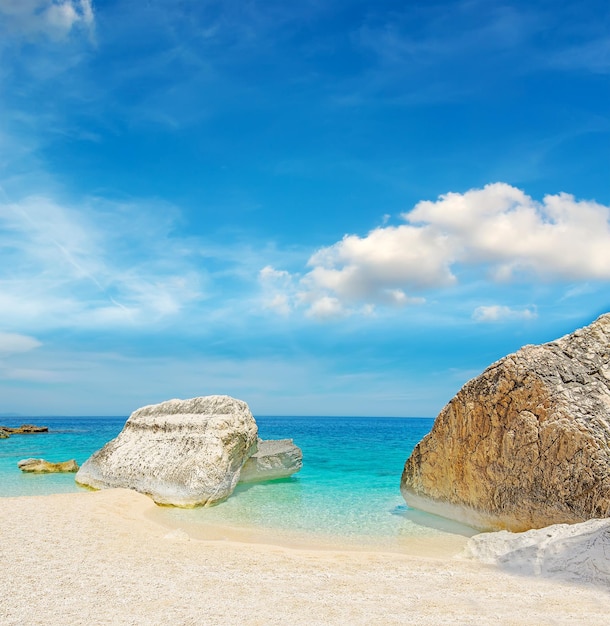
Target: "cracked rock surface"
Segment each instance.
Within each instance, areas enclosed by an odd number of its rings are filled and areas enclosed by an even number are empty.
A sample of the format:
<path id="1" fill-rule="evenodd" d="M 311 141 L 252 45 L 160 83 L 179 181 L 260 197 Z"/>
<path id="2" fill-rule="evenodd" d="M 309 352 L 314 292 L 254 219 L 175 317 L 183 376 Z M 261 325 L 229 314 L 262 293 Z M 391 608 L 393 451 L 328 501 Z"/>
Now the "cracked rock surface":
<path id="1" fill-rule="evenodd" d="M 484 530 L 506 529 L 520 531 L 561 523 L 573 523 L 595 518 L 610 517 L 610 314 L 604 314 L 589 326 L 547 344 L 525 347 L 493 364 L 478 377 L 468 382 L 439 414 L 431 432 L 419 443 L 406 463 L 401 482 L 401 493 L 410 506 L 455 519 Z"/>

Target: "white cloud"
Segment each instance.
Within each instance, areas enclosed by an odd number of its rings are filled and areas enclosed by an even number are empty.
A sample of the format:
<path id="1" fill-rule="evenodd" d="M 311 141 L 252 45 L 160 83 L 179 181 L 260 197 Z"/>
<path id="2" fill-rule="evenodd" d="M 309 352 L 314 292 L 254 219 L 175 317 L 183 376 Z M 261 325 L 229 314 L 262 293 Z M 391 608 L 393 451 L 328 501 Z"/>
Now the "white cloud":
<path id="1" fill-rule="evenodd" d="M 292 301 L 294 300 L 295 290 L 293 277 L 289 272 L 282 270 L 278 270 L 267 264 L 259 273 L 259 280 L 263 288 L 263 307 L 274 311 L 282 315 L 288 315 L 293 309 Z"/>
<path id="2" fill-rule="evenodd" d="M 30 351 L 41 346 L 41 342 L 34 338 L 29 336 L 15 333 L 8 333 L 0 332 L 0 355 L 16 354 Z"/>
<path id="3" fill-rule="evenodd" d="M 346 316 L 347 312 L 343 307 L 340 301 L 336 298 L 327 296 L 323 296 L 313 302 L 306 311 L 306 315 L 310 317 L 322 320 L 333 319 Z"/>
<path id="4" fill-rule="evenodd" d="M 288 296 L 284 294 L 276 294 L 269 300 L 265 304 L 266 308 L 273 309 L 278 313 L 284 315 L 288 315 L 292 311 L 292 307 L 289 300 Z"/>
<path id="5" fill-rule="evenodd" d="M 35 338 L 30 336 L 16 333 L 12 333 L 0 332 L 0 375 L 0 380 L 14 380 L 48 382 L 53 378 L 52 372 L 44 370 L 38 368 L 34 369 L 13 366 L 11 362 L 14 357 L 19 358 L 19 356 L 40 348 L 43 344 Z"/>
<path id="6" fill-rule="evenodd" d="M 570 194 L 545 195 L 542 202 L 537 202 L 520 190 L 503 183 L 496 183 L 463 194 L 451 193 L 441 196 L 437 202 L 422 201 L 409 213 L 403 214 L 405 219 L 421 228 L 432 228 L 448 237 L 457 253 L 456 261 L 466 264 L 479 265 L 489 264 L 495 278 L 499 280 L 508 280 L 519 274 L 553 280 L 590 279 L 610 280 L 610 208 L 591 201 L 578 201 Z"/>
<path id="7" fill-rule="evenodd" d="M 365 304 L 362 308 L 361 310 L 361 314 L 366 317 L 375 317 L 376 315 L 375 306 L 372 304 Z"/>
<path id="8" fill-rule="evenodd" d="M 72 3 L 68 1 L 61 4 L 53 4 L 47 9 L 45 13 L 48 24 L 55 30 L 64 34 L 70 31 L 75 22 L 79 21 L 79 17 Z"/>
<path id="9" fill-rule="evenodd" d="M 19 36 L 29 38 L 39 35 L 44 35 L 55 40 L 63 39 L 74 29 L 81 26 L 89 30 L 93 29 L 94 19 L 94 13 L 91 0 L 0 0 L 0 15 L 3 15 L 10 33 L 14 36 Z"/>
<path id="10" fill-rule="evenodd" d="M 442 286 L 451 284 L 456 280 L 450 271 L 448 261 L 453 255 L 446 237 L 430 228 L 418 228 L 410 226 L 389 227 L 374 229 L 364 238 L 353 235 L 345 236 L 343 240 L 314 254 L 307 264 L 313 268 L 304 281 L 321 289 L 330 289 L 346 300 L 357 300 L 371 296 L 380 301 L 393 299 L 389 292 L 404 286 L 418 288 L 431 285 Z"/>
<path id="11" fill-rule="evenodd" d="M 280 284 L 287 285 L 292 281 L 292 277 L 289 272 L 282 270 L 277 270 L 271 266 L 267 264 L 259 273 L 259 277 L 262 282 L 268 284 Z"/>
<path id="12" fill-rule="evenodd" d="M 513 320 L 518 319 L 529 320 L 537 318 L 537 311 L 533 308 L 516 309 L 501 305 L 490 305 L 488 306 L 480 306 L 475 309 L 472 315 L 473 319 L 478 322 L 494 322 L 506 320 Z"/>
<path id="13" fill-rule="evenodd" d="M 569 288 L 566 291 L 560 299 L 562 301 L 581 297 L 585 295 L 594 293 L 595 291 L 594 287 L 588 283 L 582 283 Z"/>
<path id="14" fill-rule="evenodd" d="M 60 204 L 47 197 L 33 195 L 18 202 L 0 204 L 0 323 L 5 327 L 19 328 L 23 324 L 36 328 L 153 325 L 163 319 L 177 315 L 190 303 L 204 297 L 200 288 L 205 274 L 197 266 L 198 249 L 193 243 L 172 239 L 171 207 L 115 205 L 93 198 L 77 208 Z"/>
<path id="15" fill-rule="evenodd" d="M 314 253 L 307 262 L 311 270 L 299 280 L 298 304 L 309 306 L 308 314 L 333 310 L 345 312 L 358 304 L 400 306 L 423 303 L 422 291 L 453 286 L 465 270 L 485 275 L 494 282 L 543 280 L 547 281 L 610 280 L 610 208 L 591 201 L 580 201 L 565 193 L 545 196 L 539 203 L 521 190 L 504 183 L 496 183 L 462 193 L 448 193 L 437 200 L 419 202 L 412 211 L 403 214 L 404 225 L 377 227 L 365 236 L 347 235 L 340 241 Z M 494 312 L 482 310 L 480 319 L 488 319 Z M 283 281 L 288 282 L 288 276 L 279 271 Z"/>

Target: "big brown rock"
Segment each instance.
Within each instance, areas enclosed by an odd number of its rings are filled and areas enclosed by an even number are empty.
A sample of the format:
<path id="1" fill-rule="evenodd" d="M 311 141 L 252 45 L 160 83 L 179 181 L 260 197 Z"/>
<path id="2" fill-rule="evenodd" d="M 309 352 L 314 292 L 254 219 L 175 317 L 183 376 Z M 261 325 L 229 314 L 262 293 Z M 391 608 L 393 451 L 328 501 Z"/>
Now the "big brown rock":
<path id="1" fill-rule="evenodd" d="M 561 523 L 573 523 L 595 518 L 610 517 L 610 314 L 605 314 L 588 326 L 548 344 L 525 347 L 493 364 L 478 377 L 468 382 L 439 414 L 430 433 L 419 443 L 406 463 L 401 482 L 401 493 L 410 506 L 458 520 L 484 530 L 505 529 L 519 531 Z"/>

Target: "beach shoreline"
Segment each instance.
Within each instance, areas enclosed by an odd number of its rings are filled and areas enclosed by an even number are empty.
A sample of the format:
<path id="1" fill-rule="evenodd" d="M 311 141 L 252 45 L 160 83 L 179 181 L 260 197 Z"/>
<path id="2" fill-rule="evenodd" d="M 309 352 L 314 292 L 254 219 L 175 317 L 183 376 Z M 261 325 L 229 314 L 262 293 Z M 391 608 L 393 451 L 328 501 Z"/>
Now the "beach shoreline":
<path id="1" fill-rule="evenodd" d="M 188 520 L 188 516 L 183 516 L 179 519 L 166 514 L 177 511 L 171 507 L 161 507 L 152 504 L 141 512 L 145 518 L 172 531 L 183 530 L 192 539 L 203 541 L 218 541 L 239 544 L 259 544 L 263 546 L 300 550 L 359 552 L 368 552 L 444 558 L 455 556 L 462 551 L 470 535 L 423 529 L 421 534 L 405 534 L 405 536 L 387 535 L 335 535 L 303 530 L 288 529 L 281 527 L 268 527 L 211 521 L 205 521 L 204 516 L 198 515 L 196 519 Z"/>
<path id="2" fill-rule="evenodd" d="M 214 528 L 225 535 L 193 536 L 184 527 L 160 523 L 155 506 L 146 496 L 122 489 L 95 492 L 6 498 L 0 499 L 0 521 L 3 539 L 0 543 L 0 623 L 5 624 L 191 624 L 400 624 L 477 623 L 532 624 L 605 623 L 610 607 L 610 594 L 597 588 L 511 574 L 458 557 L 461 537 L 451 548 L 427 552 L 423 543 L 412 553 L 297 546 L 275 545 L 273 536 L 241 536 L 234 530 Z"/>

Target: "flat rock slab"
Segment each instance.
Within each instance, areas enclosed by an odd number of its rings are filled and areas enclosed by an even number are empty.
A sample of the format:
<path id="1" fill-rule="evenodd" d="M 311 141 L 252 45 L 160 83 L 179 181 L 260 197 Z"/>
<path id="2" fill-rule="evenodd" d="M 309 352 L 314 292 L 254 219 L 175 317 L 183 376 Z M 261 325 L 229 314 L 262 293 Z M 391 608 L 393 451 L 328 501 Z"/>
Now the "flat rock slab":
<path id="1" fill-rule="evenodd" d="M 5 426 L 0 426 L 0 439 L 7 438 L 11 435 L 16 434 L 34 434 L 48 432 L 48 427 L 44 426 L 38 426 L 30 424 L 24 424 L 19 427 L 14 428 Z"/>
<path id="2" fill-rule="evenodd" d="M 183 400 L 172 400 L 138 409 L 129 418 L 120 434 L 89 458 L 83 465 L 75 477 L 77 483 L 95 489 L 125 487 L 151 496 L 155 503 L 185 507 L 212 505 L 225 499 L 232 493 L 238 481 L 242 465 L 255 449 L 257 441 L 257 425 L 246 403 L 230 397 L 216 395 Z"/>
<path id="3" fill-rule="evenodd" d="M 595 584 L 610 590 L 610 519 L 589 521 L 571 525 L 566 524 L 554 525 L 545 528 L 519 533 L 504 531 L 477 535 L 469 540 L 462 556 L 497 566 L 512 573 L 540 576 L 573 582 Z"/>
<path id="4" fill-rule="evenodd" d="M 258 440 L 257 451 L 247 460 L 242 469 L 239 483 L 256 482 L 286 478 L 298 472 L 302 467 L 302 450 L 294 444 L 292 438 L 282 440 Z"/>
<path id="5" fill-rule="evenodd" d="M 24 472 L 31 473 L 71 473 L 79 471 L 79 467 L 74 459 L 57 463 L 52 463 L 42 459 L 30 458 L 22 460 L 17 463 L 19 469 Z"/>

